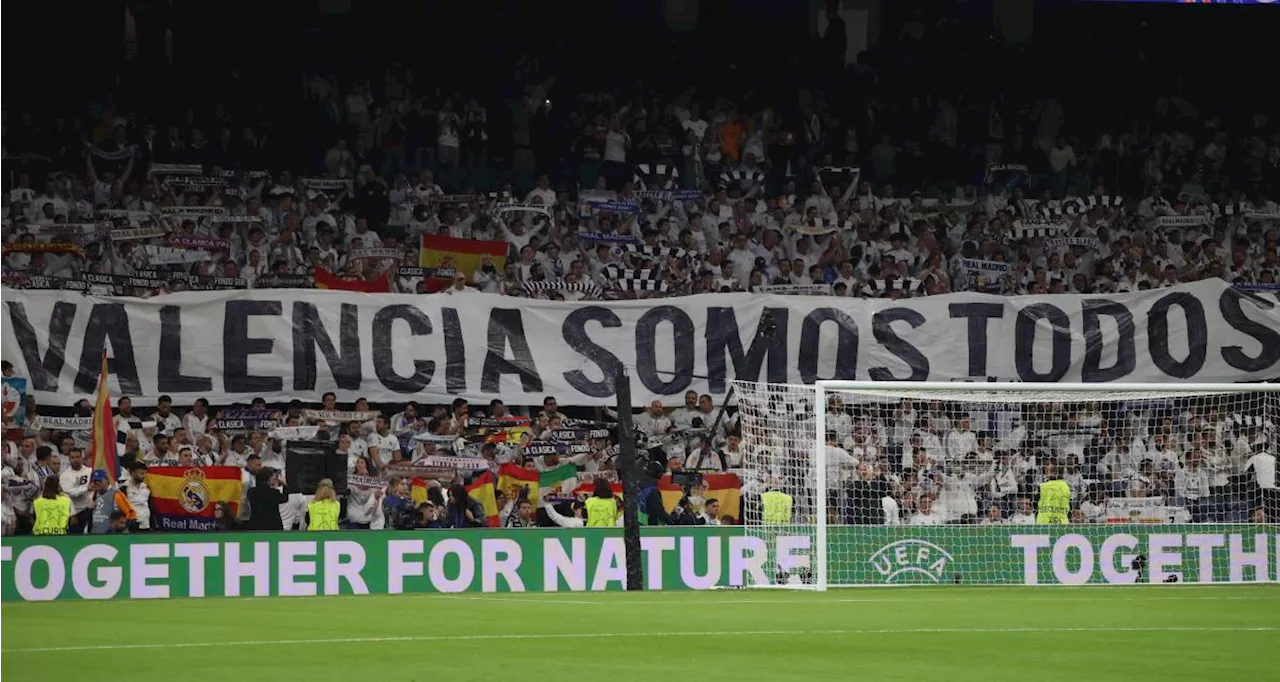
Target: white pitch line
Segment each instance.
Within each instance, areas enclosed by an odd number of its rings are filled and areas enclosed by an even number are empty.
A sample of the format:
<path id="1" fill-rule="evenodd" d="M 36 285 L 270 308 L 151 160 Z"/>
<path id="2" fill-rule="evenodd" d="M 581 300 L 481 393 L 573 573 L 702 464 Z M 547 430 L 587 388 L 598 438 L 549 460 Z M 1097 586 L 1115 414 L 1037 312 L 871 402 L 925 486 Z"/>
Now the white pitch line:
<path id="1" fill-rule="evenodd" d="M 606 602 L 591 600 L 555 599 L 550 600 L 530 597 L 525 598 L 517 597 L 491 596 L 479 596 L 445 595 L 460 600 L 498 602 L 539 603 L 550 603 L 584 605 L 598 605 Z"/>
<path id="2" fill-rule="evenodd" d="M 1192 632 L 1198 633 L 1221 632 L 1278 632 L 1280 627 L 1154 627 L 1036 627 L 1014 628 L 908 628 L 886 629 L 714 631 L 678 632 L 557 633 L 471 635 L 436 635 L 273 640 L 167 643 L 118 644 L 2 649 L 0 654 L 42 653 L 209 648 L 233 646 L 274 646 L 352 644 L 401 642 L 442 642 L 630 638 L 685 636 L 709 637 L 886 635 L 1059 633 Z"/>

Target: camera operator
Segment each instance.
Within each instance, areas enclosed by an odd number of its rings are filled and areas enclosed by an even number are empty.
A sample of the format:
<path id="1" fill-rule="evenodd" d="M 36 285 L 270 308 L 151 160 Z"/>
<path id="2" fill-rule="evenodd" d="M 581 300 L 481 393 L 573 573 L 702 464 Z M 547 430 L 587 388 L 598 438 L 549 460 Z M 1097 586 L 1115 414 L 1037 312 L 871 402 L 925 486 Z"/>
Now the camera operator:
<path id="1" fill-rule="evenodd" d="M 641 490 L 639 503 L 640 521 L 642 525 L 677 525 L 677 521 L 666 512 L 657 483 L 665 471 L 663 464 L 656 461 L 650 461 L 643 467 L 644 479 L 644 485 Z"/>
<path id="2" fill-rule="evenodd" d="M 696 503 L 691 493 L 694 488 L 702 489 L 704 481 L 701 475 L 695 472 L 686 472 L 679 470 L 673 470 L 671 474 L 673 483 L 682 486 L 682 496 L 670 514 L 671 521 L 670 525 L 704 525 L 707 521 L 697 510 L 702 497 L 698 497 Z"/>
<path id="3" fill-rule="evenodd" d="M 384 528 L 396 530 L 411 530 L 416 527 L 419 514 L 410 494 L 410 483 L 408 479 L 401 477 L 391 479 L 386 493 L 382 501 L 382 510 L 384 517 Z"/>

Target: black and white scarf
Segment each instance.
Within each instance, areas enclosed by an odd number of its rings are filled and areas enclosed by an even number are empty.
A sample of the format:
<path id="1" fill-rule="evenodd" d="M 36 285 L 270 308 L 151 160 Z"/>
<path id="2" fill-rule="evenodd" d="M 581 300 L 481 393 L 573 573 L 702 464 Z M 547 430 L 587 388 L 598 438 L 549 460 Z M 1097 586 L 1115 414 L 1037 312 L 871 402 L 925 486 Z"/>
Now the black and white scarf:
<path id="1" fill-rule="evenodd" d="M 538 281 L 528 280 L 523 283 L 523 291 L 531 297 L 543 292 L 555 291 L 579 292 L 591 297 L 598 298 L 602 295 L 602 289 L 594 283 L 586 282 L 571 282 L 563 280 L 550 280 Z"/>
<path id="2" fill-rule="evenodd" d="M 637 164 L 634 170 L 633 181 L 636 186 L 643 190 L 673 190 L 678 188 L 680 175 L 678 167 L 666 164 Z"/>
<path id="3" fill-rule="evenodd" d="M 923 280 L 912 278 L 893 278 L 891 279 L 868 280 L 864 283 L 863 294 L 869 296 L 886 296 L 895 291 L 911 294 L 920 294 L 924 292 L 926 284 Z"/>

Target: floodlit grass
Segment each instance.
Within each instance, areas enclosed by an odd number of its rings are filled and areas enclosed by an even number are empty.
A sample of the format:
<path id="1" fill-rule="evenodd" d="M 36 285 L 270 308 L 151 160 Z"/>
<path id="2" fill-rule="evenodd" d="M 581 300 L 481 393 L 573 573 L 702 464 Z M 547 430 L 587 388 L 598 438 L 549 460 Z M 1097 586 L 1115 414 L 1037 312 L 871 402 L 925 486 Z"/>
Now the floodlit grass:
<path id="1" fill-rule="evenodd" d="M 874 680 L 933 681 L 1062 680 L 1071 682 L 1276 679 L 1280 665 L 1280 586 L 1226 587 L 1149 586 L 1132 588 L 980 588 L 952 587 L 843 590 L 822 594 L 774 590 L 569 594 L 447 595 L 31 603 L 2 606 L 0 664 L 5 682 L 103 675 L 132 682 L 289 680 L 360 682 L 498 680 L 663 680 L 699 682 L 761 680 Z"/>

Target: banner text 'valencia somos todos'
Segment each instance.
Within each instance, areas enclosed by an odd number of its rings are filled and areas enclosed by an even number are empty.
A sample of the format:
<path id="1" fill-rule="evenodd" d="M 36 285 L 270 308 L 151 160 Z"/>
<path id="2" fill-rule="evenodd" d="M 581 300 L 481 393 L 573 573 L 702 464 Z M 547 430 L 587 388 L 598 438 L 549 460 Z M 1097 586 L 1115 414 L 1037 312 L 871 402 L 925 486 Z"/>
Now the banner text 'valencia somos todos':
<path id="1" fill-rule="evenodd" d="M 5 602 L 83 599 L 487 592 L 577 592 L 622 590 L 626 579 L 623 539 L 619 529 L 517 529 L 450 533 L 441 531 L 238 534 L 167 534 L 4 539 L 0 549 L 0 594 Z M 1050 528 L 1031 526 L 934 527 L 836 526 L 829 530 L 829 576 L 834 584 L 1120 584 L 1177 582 L 1199 584 L 1265 583 L 1280 580 L 1280 525 L 1103 525 Z M 672 590 L 773 584 L 781 574 L 800 575 L 813 567 L 811 536 L 782 533 L 768 537 L 745 535 L 742 527 L 645 529 L 641 537 L 646 590 Z M 1141 573 L 1134 559 L 1142 556 L 1146 569 Z"/>
<path id="2" fill-rule="evenodd" d="M 1270 298 L 1243 295 L 1217 279 L 1165 289 L 1104 296 L 1069 295 L 1006 297 L 965 293 L 898 301 L 742 294 L 723 294 L 652 300 L 572 303 L 483 295 L 378 295 L 316 290 L 271 290 L 179 293 L 149 299 L 95 298 L 72 292 L 5 290 L 2 325 L 3 356 L 15 365 L 40 403 L 69 405 L 93 390 L 103 347 L 112 358 L 112 393 L 150 401 L 165 393 L 184 403 L 203 396 L 216 404 L 260 398 L 314 400 L 324 391 L 336 391 L 344 401 L 362 396 L 376 402 L 462 398 L 532 404 L 551 394 L 563 404 L 611 404 L 617 368 L 627 368 L 637 404 L 694 390 L 721 396 L 732 379 L 808 384 L 818 379 L 1136 382 L 1233 382 L 1280 377 L 1280 308 Z"/>

